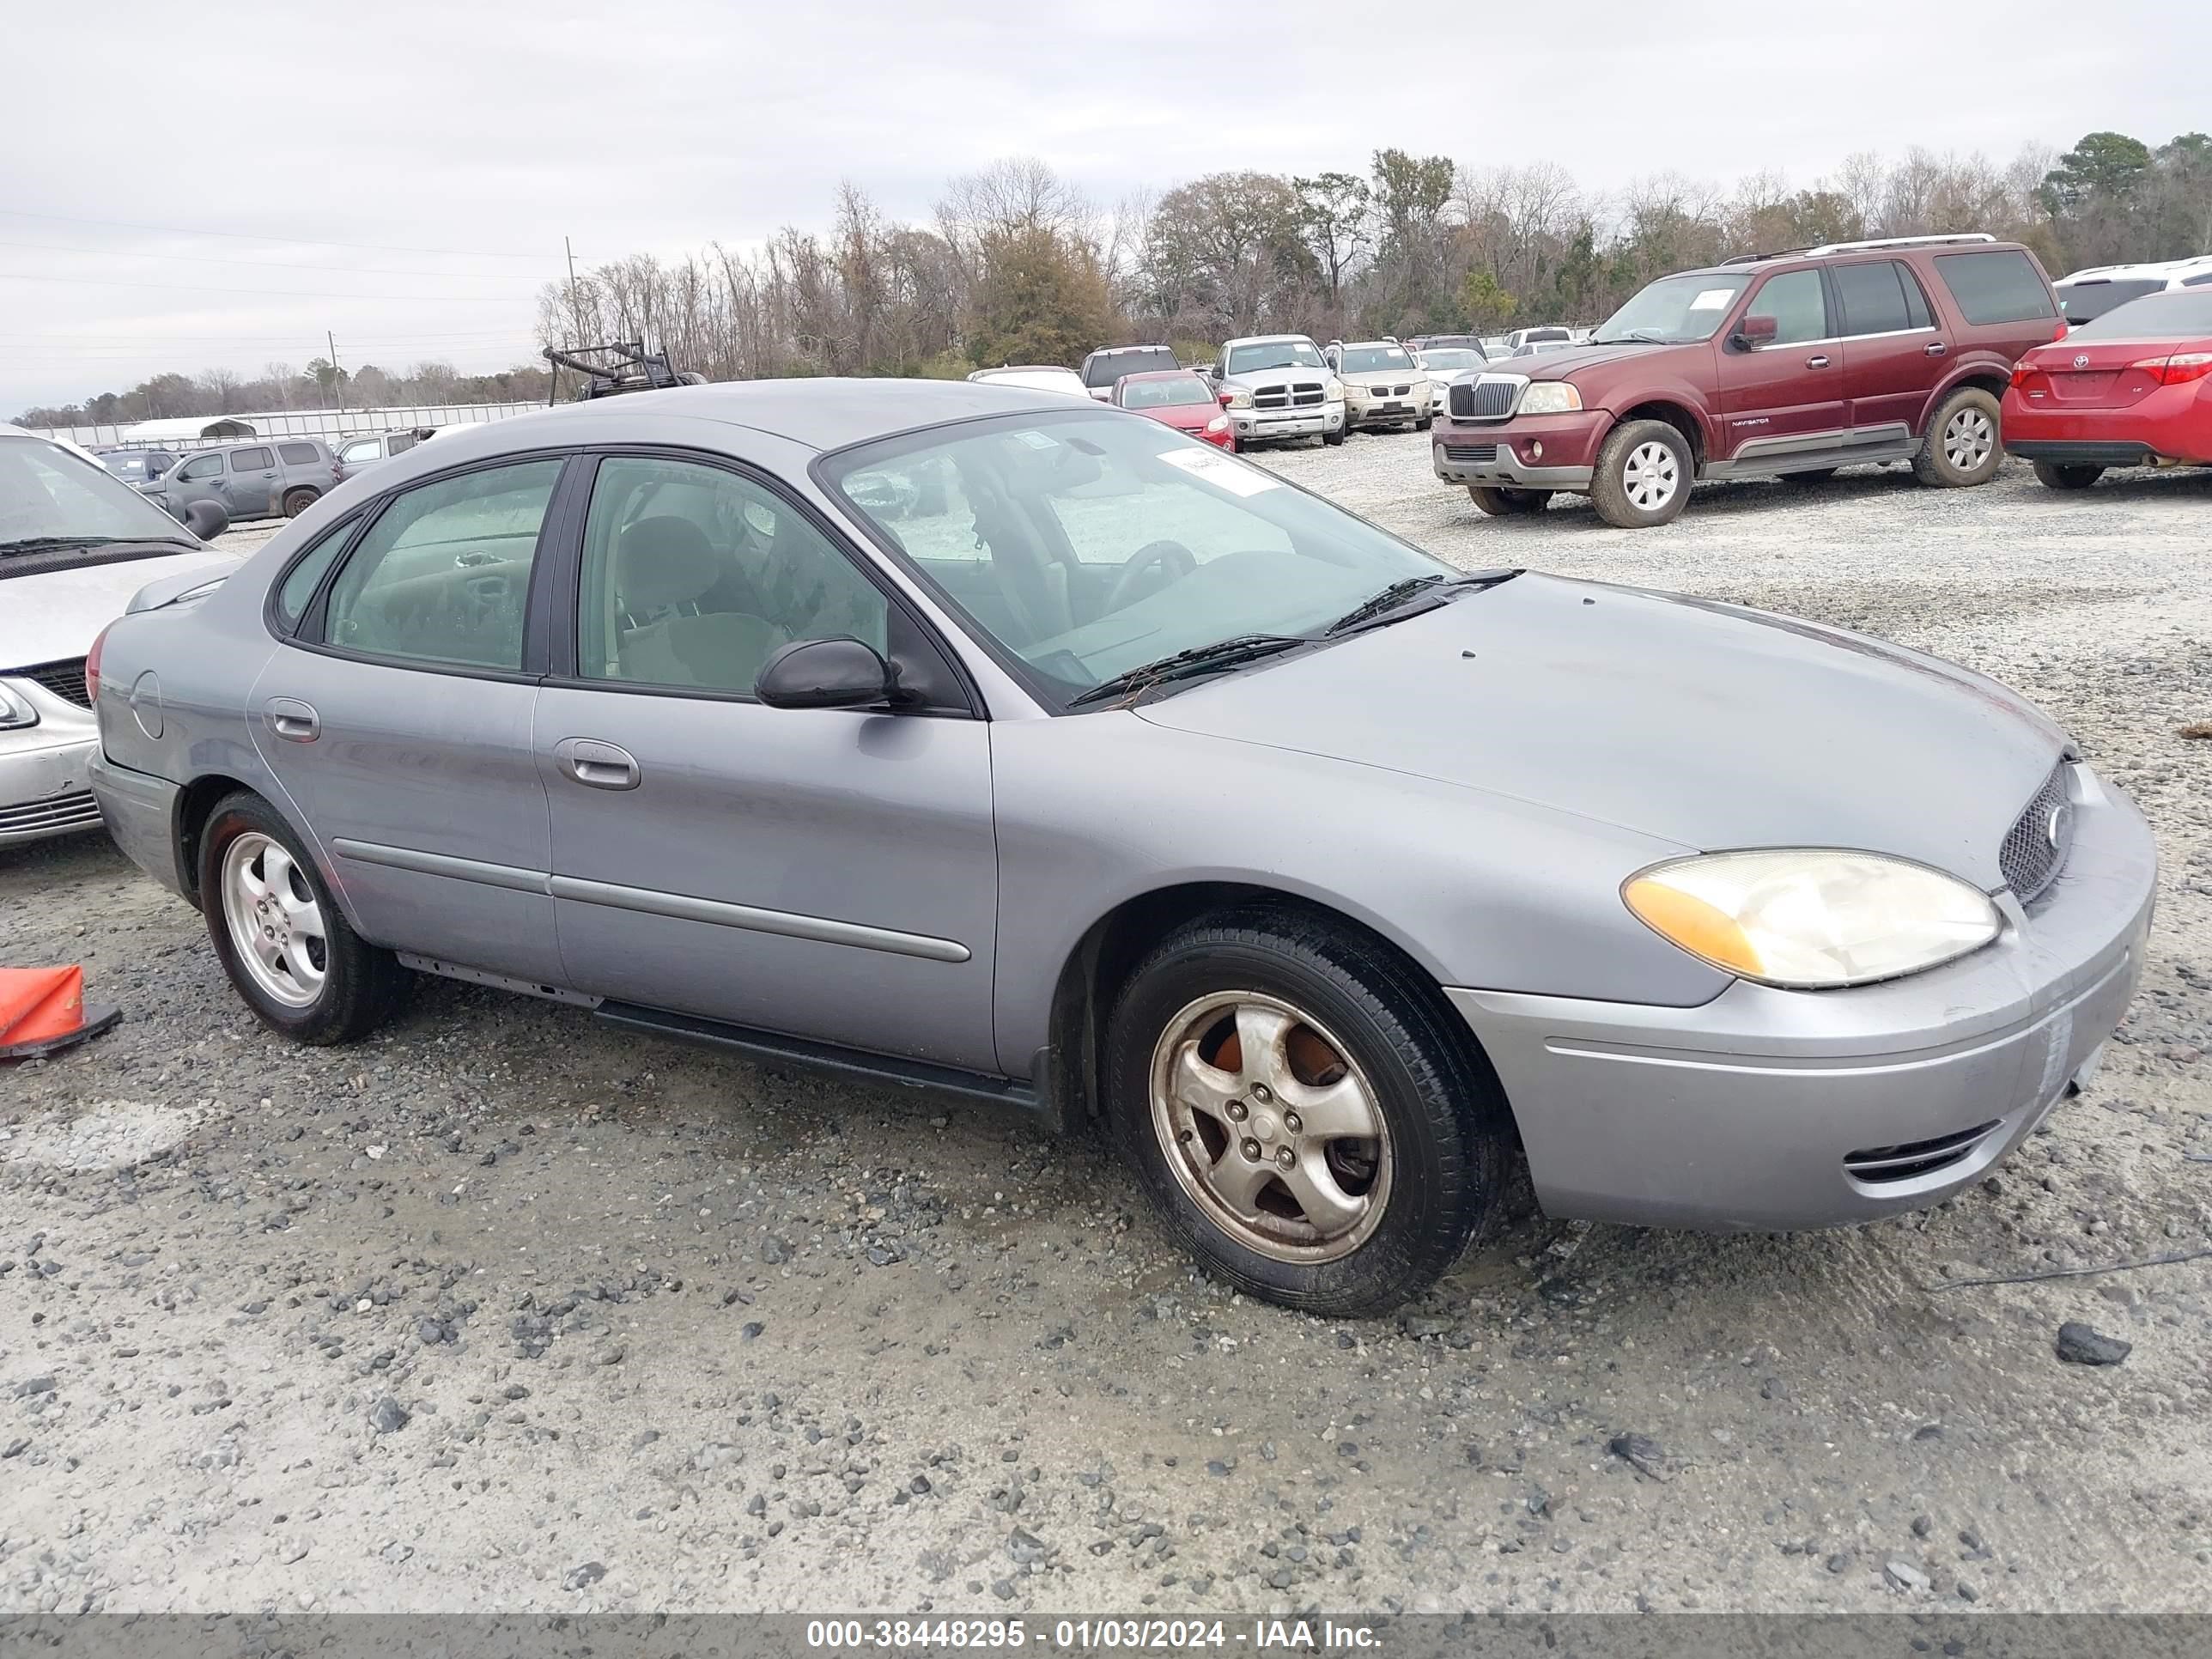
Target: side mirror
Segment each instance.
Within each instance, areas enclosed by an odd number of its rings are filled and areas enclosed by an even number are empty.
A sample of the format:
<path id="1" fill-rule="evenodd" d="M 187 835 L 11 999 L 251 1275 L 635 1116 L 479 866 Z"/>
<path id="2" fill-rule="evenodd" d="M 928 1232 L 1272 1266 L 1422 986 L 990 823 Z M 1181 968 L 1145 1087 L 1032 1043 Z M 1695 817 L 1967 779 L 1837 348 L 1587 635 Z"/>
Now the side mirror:
<path id="1" fill-rule="evenodd" d="M 784 708 L 834 708 L 865 707 L 890 702 L 897 693 L 897 671 L 865 642 L 848 637 L 796 641 L 780 648 L 763 665 L 755 683 L 755 695 L 764 705 Z"/>
<path id="2" fill-rule="evenodd" d="M 229 526 L 228 514 L 223 505 L 216 500 L 204 498 L 191 501 L 185 509 L 184 520 L 186 528 L 201 541 L 211 541 L 224 532 Z"/>
<path id="3" fill-rule="evenodd" d="M 1773 343 L 1778 336 L 1778 319 L 1771 315 L 1750 314 L 1741 319 L 1733 337 L 1735 343 L 1743 349 L 1749 349 Z"/>
<path id="4" fill-rule="evenodd" d="M 1218 401 L 1222 407 L 1230 407 L 1233 402 L 1234 393 L 1232 390 L 1223 389 L 1218 392 Z"/>

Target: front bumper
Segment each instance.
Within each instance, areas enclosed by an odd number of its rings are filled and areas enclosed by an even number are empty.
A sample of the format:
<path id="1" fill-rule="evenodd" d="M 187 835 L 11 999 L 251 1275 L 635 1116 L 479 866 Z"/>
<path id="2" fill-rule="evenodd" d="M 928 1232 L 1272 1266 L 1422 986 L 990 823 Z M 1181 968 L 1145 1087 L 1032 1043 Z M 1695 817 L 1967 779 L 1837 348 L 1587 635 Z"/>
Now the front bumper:
<path id="1" fill-rule="evenodd" d="M 2128 1006 L 2140 977 L 2154 897 L 2155 847 L 2133 804 L 2075 767 L 2076 836 L 2063 872 L 2029 913 L 2001 895 L 2007 929 L 1993 945 L 1949 966 L 1881 984 L 1825 993 L 1789 992 L 1739 981 L 1703 1006 L 1673 1009 L 1457 988 L 1446 993 L 1484 1045 L 1515 1111 L 1540 1200 L 1552 1215 L 1720 1230 L 1786 1230 L 1852 1223 L 1933 1205 L 1982 1176 L 2030 1133 L 2094 1058 Z"/>
<path id="2" fill-rule="evenodd" d="M 39 723 L 26 728 L 0 731 L 0 846 L 15 845 L 100 827 L 102 817 L 88 781 L 87 764 L 98 748 L 96 726 L 90 713 L 64 702 L 31 681 L 9 679 L 9 690 L 39 712 Z"/>
<path id="3" fill-rule="evenodd" d="M 1335 401 L 1314 408 L 1280 410 L 1229 409 L 1233 433 L 1240 444 L 1343 432 L 1346 427 L 1346 404 Z"/>
<path id="4" fill-rule="evenodd" d="M 1344 404 L 1348 427 L 1409 427 L 1431 418 L 1434 399 L 1425 387 L 1415 386 L 1404 397 L 1362 395 L 1348 392 Z"/>
<path id="5" fill-rule="evenodd" d="M 100 752 L 96 743 L 87 766 L 90 787 L 114 842 L 131 860 L 164 887 L 181 896 L 188 896 L 180 865 L 177 826 L 179 786 L 166 779 L 115 764 Z"/>
<path id="6" fill-rule="evenodd" d="M 1489 423 L 1440 419 L 1431 429 L 1435 474 L 1443 481 L 1457 485 L 1588 490 L 1593 479 L 1596 453 L 1612 423 L 1612 416 L 1600 409 L 1554 415 L 1528 416 Z"/>

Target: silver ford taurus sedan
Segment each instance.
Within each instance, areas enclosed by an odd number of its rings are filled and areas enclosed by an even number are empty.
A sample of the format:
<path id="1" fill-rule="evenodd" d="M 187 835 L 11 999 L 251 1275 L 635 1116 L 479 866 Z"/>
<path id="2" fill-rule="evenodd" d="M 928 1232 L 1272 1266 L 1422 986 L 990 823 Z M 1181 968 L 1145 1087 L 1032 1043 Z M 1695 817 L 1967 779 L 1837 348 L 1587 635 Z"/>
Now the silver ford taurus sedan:
<path id="1" fill-rule="evenodd" d="M 1061 1127 L 1102 1120 L 1176 1232 L 1215 1273 L 1255 1293 L 1330 1314 L 1376 1311 L 1425 1285 L 1494 1215 L 1515 1158 L 1554 1215 L 1765 1230 L 1845 1223 L 1933 1203 L 1984 1174 L 2087 1072 L 2138 979 L 2155 866 L 2146 823 L 2034 708 L 1980 676 L 1870 639 L 1724 605 L 1504 569 L 1468 574 L 1256 467 L 1136 415 L 989 384 L 811 380 L 642 393 L 455 431 L 334 489 L 214 590 L 185 579 L 143 592 L 95 652 L 99 800 L 124 849 L 205 913 L 214 951 L 253 1012 L 302 1042 L 356 1040 L 392 1018 L 413 969 L 556 1000 L 625 1026 L 1013 1104 Z"/>

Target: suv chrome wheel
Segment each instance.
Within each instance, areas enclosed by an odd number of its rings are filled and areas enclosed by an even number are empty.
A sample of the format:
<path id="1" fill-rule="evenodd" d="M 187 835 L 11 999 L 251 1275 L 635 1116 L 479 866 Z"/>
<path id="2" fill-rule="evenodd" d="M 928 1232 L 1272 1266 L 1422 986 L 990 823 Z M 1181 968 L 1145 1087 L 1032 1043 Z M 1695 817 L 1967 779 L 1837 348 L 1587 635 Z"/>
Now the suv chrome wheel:
<path id="1" fill-rule="evenodd" d="M 320 997 L 327 981 L 329 948 L 325 919 L 312 886 L 284 847 L 269 836 L 250 831 L 237 836 L 224 850 L 220 883 L 223 915 L 239 962 L 261 991 L 288 1008 L 307 1008 Z"/>
<path id="2" fill-rule="evenodd" d="M 1632 449 L 1623 469 L 1622 489 L 1630 503 L 1642 513 L 1655 513 L 1664 507 L 1673 498 L 1680 483 L 1680 464 L 1673 447 L 1660 441 L 1647 441 Z"/>
<path id="3" fill-rule="evenodd" d="M 1986 463 L 1997 443 L 1996 424 L 1979 408 L 1969 406 L 1956 410 L 1946 423 L 1942 438 L 1946 459 L 1963 474 L 1977 471 Z"/>
<path id="4" fill-rule="evenodd" d="M 1188 1004 L 1169 1022 L 1155 1048 L 1150 1073 L 1152 1127 L 1176 1180 L 1208 1219 L 1241 1244 L 1275 1261 L 1310 1264 L 1336 1260 L 1358 1249 L 1372 1233 L 1388 1205 L 1392 1170 L 1390 1139 L 1374 1090 L 1340 1042 L 1308 1014 L 1285 1000 L 1255 991 L 1216 992 Z"/>

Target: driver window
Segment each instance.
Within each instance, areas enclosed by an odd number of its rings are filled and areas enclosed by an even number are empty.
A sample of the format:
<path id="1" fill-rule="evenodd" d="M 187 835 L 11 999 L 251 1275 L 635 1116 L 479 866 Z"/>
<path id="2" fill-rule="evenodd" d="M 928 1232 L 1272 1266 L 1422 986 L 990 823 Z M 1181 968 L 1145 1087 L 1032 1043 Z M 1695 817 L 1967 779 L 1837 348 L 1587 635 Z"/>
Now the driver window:
<path id="1" fill-rule="evenodd" d="M 1771 344 L 1784 345 L 1820 340 L 1828 337 L 1826 303 L 1820 273 L 1817 270 L 1782 273 L 1769 279 L 1753 297 L 1745 315 L 1776 318 L 1778 330 Z"/>
<path id="2" fill-rule="evenodd" d="M 178 475 L 179 481 L 194 481 L 220 475 L 223 467 L 223 458 L 219 454 L 198 458 L 187 464 Z"/>
<path id="3" fill-rule="evenodd" d="M 781 646 L 798 640 L 853 636 L 885 653 L 889 602 L 847 556 L 790 503 L 753 481 L 716 467 L 667 459 L 612 456 L 599 465 L 586 526 L 579 613 L 579 669 L 582 677 L 750 696 L 761 668 Z"/>

